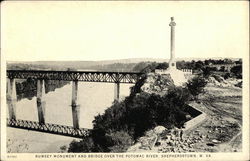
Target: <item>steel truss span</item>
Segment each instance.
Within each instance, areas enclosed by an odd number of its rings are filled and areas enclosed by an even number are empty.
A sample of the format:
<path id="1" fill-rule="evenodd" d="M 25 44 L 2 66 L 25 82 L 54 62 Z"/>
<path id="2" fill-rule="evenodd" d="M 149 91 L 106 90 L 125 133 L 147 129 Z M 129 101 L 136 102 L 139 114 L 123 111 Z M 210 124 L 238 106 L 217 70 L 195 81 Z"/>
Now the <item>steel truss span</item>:
<path id="1" fill-rule="evenodd" d="M 131 72 L 109 72 L 89 71 L 54 71 L 34 70 L 7 70 L 7 77 L 13 79 L 29 79 L 27 78 L 35 79 L 54 80 L 75 81 L 96 82 L 119 83 L 136 83 L 137 81 L 143 73 Z"/>
<path id="2" fill-rule="evenodd" d="M 78 138 L 82 138 L 87 136 L 90 134 L 90 130 L 88 129 L 82 129 L 84 128 L 77 129 L 70 126 L 69 126 L 54 124 L 47 123 L 43 124 L 39 124 L 39 122 L 34 121 L 22 120 L 8 119 L 7 117 L 7 126 L 11 127 L 24 129 L 29 130 L 37 131 L 54 134 L 60 135 L 73 137 Z"/>

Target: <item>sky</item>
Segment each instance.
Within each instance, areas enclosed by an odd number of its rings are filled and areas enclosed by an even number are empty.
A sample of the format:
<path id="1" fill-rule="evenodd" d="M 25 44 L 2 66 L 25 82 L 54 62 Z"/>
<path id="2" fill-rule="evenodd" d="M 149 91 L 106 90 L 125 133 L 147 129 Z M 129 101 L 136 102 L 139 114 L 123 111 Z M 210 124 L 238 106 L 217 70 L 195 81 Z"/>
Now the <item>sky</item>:
<path id="1" fill-rule="evenodd" d="M 198 2 L 192 1 L 143 1 L 139 2 L 123 1 L 116 2 L 112 1 L 101 2 L 95 1 L 34 1 L 6 1 L 1 4 L 1 53 L 7 61 L 43 61 L 51 60 L 55 61 L 72 60 L 104 60 L 134 58 L 164 58 L 168 59 L 170 56 L 170 17 L 174 17 L 176 22 L 175 33 L 175 53 L 177 58 L 199 58 L 224 57 L 241 58 L 249 53 L 249 42 L 248 1 L 221 1 L 217 2 L 213 1 Z"/>

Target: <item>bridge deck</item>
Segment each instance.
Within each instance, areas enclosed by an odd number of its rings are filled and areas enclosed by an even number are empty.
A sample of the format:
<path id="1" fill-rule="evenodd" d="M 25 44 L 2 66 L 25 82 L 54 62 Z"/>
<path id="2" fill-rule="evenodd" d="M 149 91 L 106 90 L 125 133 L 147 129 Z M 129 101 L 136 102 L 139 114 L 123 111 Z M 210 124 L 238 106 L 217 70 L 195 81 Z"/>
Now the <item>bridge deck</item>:
<path id="1" fill-rule="evenodd" d="M 90 131 L 89 129 L 85 129 L 81 128 L 80 129 L 76 129 L 70 126 L 69 126 L 54 124 L 47 123 L 42 125 L 35 121 L 22 120 L 18 120 L 10 119 L 7 118 L 7 126 L 11 127 L 24 129 L 29 130 L 37 131 L 54 134 L 60 135 L 73 137 L 77 138 L 81 138 L 85 137 L 89 135 Z"/>
<path id="2" fill-rule="evenodd" d="M 136 82 L 140 77 L 143 73 L 133 72 L 110 72 L 90 71 L 55 71 L 35 70 L 7 70 L 7 78 L 26 79 L 30 78 L 33 79 L 56 80 L 73 81 L 97 82 L 118 83 L 136 83 Z"/>

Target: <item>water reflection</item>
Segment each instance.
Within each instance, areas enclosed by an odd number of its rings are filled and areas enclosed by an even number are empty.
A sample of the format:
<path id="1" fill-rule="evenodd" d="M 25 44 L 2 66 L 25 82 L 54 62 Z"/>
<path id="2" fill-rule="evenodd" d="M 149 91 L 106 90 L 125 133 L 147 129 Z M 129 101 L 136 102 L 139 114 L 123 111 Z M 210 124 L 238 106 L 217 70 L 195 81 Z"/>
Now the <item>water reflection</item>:
<path id="1" fill-rule="evenodd" d="M 32 98 L 36 96 L 37 92 L 37 80 L 28 78 L 27 80 L 17 80 L 16 87 L 17 96 L 17 100 L 20 101 L 21 99 L 28 98 L 26 99 L 32 100 Z M 70 83 L 69 81 L 53 80 L 45 80 L 45 93 L 48 93 L 52 91 L 55 91 L 55 89 L 60 88 Z"/>
<path id="2" fill-rule="evenodd" d="M 114 83 L 81 82 L 80 82 L 79 81 L 78 88 L 78 92 L 79 98 L 78 102 L 80 106 L 80 128 L 93 128 L 92 122 L 95 116 L 104 112 L 112 103 L 114 99 Z M 38 153 L 43 152 L 59 152 L 60 146 L 65 145 L 69 145 L 73 138 L 45 133 L 33 131 L 14 128 L 7 128 L 7 139 L 16 143 L 8 147 L 8 151 L 13 152 L 34 152 Z M 72 111 L 71 104 L 72 90 L 72 86 L 71 82 L 59 81 L 45 81 L 45 85 L 46 91 L 45 97 L 46 102 L 45 117 L 46 122 L 55 124 L 71 126 L 73 125 L 72 120 Z M 28 81 L 21 80 L 17 80 L 16 86 L 17 88 L 17 95 L 18 99 L 16 106 L 16 111 L 17 119 L 20 119 L 34 121 L 38 121 L 37 109 L 36 104 L 36 80 L 26 80 Z M 121 98 L 129 95 L 130 87 L 134 84 L 121 84 L 120 89 Z M 24 150 L 20 150 L 20 146 L 20 145 L 26 144 L 30 147 Z M 8 115 L 8 107 L 7 109 L 7 117 Z M 23 85 L 17 85 L 21 83 Z M 15 148 L 19 149 L 19 150 L 15 150 Z"/>
<path id="3" fill-rule="evenodd" d="M 104 112 L 104 110 L 111 106 L 111 105 L 114 100 L 114 83 L 84 82 L 79 82 L 78 87 L 78 104 L 80 107 L 80 128 L 92 128 L 93 125 L 92 122 L 95 116 Z M 44 98 L 46 102 L 45 119 L 47 123 L 51 123 L 63 125 L 72 126 L 72 107 L 71 109 L 72 86 L 71 82 L 67 81 L 53 80 L 45 80 L 45 94 Z M 34 121 L 38 121 L 36 98 L 37 93 L 36 91 L 37 81 L 32 79 L 26 80 L 16 80 L 17 98 L 16 113 L 17 119 L 20 119 Z M 121 99 L 129 95 L 130 88 L 133 84 L 121 84 L 120 89 L 120 93 Z"/>

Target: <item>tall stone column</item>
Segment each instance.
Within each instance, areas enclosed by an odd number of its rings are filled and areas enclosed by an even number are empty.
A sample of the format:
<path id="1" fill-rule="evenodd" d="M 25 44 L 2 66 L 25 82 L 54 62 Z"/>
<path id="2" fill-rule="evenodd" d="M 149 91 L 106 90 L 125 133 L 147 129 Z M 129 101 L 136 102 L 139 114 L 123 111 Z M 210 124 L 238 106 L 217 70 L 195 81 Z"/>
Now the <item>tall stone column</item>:
<path id="1" fill-rule="evenodd" d="M 14 119 L 15 121 L 16 117 L 16 104 L 17 100 L 16 91 L 15 79 L 9 79 L 8 77 L 7 82 L 7 93 L 6 98 L 7 96 L 7 102 L 9 113 L 9 119 Z"/>
<path id="2" fill-rule="evenodd" d="M 44 96 L 45 98 L 45 81 L 43 80 L 39 80 L 41 79 L 37 80 L 37 105 L 38 115 L 38 119 L 40 124 L 45 124 L 45 112 L 46 102 Z"/>
<path id="3" fill-rule="evenodd" d="M 169 68 L 176 68 L 175 55 L 175 29 L 176 23 L 174 21 L 174 17 L 171 17 L 171 21 L 169 25 L 170 27 L 171 25 L 171 48 L 170 52 L 171 52 L 169 63 Z"/>
<path id="4" fill-rule="evenodd" d="M 119 101 L 120 97 L 119 99 L 120 95 L 120 83 L 118 82 L 114 84 L 114 100 Z"/>
<path id="5" fill-rule="evenodd" d="M 72 81 L 72 105 L 71 103 L 72 109 L 73 125 L 73 127 L 79 129 L 80 109 L 80 105 L 78 105 L 78 81 Z"/>

